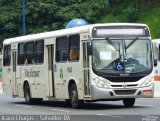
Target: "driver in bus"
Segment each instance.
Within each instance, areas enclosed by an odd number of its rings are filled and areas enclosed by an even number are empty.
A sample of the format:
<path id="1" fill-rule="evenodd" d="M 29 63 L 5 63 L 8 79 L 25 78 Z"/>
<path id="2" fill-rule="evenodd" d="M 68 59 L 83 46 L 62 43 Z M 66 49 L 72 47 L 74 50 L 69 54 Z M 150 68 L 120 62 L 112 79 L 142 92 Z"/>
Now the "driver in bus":
<path id="1" fill-rule="evenodd" d="M 103 68 L 104 64 L 103 66 L 102 61 L 100 58 L 100 54 L 97 52 L 96 52 L 93 57 L 93 62 L 95 67 L 99 69 Z"/>

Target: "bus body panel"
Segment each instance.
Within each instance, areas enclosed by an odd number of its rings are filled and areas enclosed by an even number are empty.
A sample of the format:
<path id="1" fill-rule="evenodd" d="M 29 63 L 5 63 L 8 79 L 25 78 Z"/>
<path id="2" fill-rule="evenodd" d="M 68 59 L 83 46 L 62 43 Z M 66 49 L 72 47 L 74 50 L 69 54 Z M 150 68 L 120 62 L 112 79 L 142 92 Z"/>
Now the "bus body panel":
<path id="1" fill-rule="evenodd" d="M 46 74 L 45 69 L 43 68 L 45 68 L 44 64 L 42 65 L 34 65 L 36 66 L 35 71 L 37 75 L 36 75 L 35 79 L 35 83 L 37 87 L 36 89 L 38 90 L 36 90 L 37 92 L 36 96 L 40 98 L 45 98 L 46 96 L 46 81 L 49 81 L 47 80 L 46 80 L 45 76 Z"/>
<path id="2" fill-rule="evenodd" d="M 92 72 L 91 75 L 91 79 L 93 80 L 91 86 L 92 93 L 91 94 L 92 99 L 90 100 L 103 100 L 116 99 L 133 98 L 152 98 L 154 94 L 154 92 L 151 93 L 153 94 L 144 94 L 143 90 L 154 90 L 154 82 L 153 77 L 153 72 L 148 76 L 146 76 L 139 80 L 135 82 L 118 82 L 120 83 L 111 82 L 108 80 L 104 78 L 98 76 Z M 109 87 L 107 88 L 101 88 L 97 87 L 95 81 L 97 81 L 98 80 L 105 80 L 107 83 Z M 145 80 L 149 79 L 147 78 L 153 79 L 150 81 L 152 81 L 151 85 L 147 87 L 141 87 L 141 86 Z M 152 75 L 152 78 L 149 77 L 151 77 Z"/>
<path id="3" fill-rule="evenodd" d="M 81 76 L 80 72 L 81 73 L 80 63 L 78 62 L 68 62 L 68 64 L 62 63 L 56 63 L 56 70 L 58 70 L 54 73 L 55 75 L 55 77 L 56 81 L 55 79 L 56 94 L 56 98 L 60 98 L 69 99 L 69 92 L 68 88 L 69 84 L 70 81 L 74 81 L 76 84 L 78 92 L 81 92 L 82 90 L 82 82 L 79 80 L 82 80 Z M 81 93 L 78 93 L 82 100 L 82 96 L 80 96 Z"/>
<path id="4" fill-rule="evenodd" d="M 156 56 L 158 56 L 156 62 L 157 60 L 157 63 L 154 67 L 154 80 L 155 84 L 154 93 L 155 91 L 154 97 L 160 97 L 160 68 L 159 70 L 160 65 L 160 61 L 159 57 L 160 53 L 160 39 L 155 39 L 151 41 L 154 43 L 155 43 L 157 50 L 156 48 L 157 52 L 158 55 Z"/>
<path id="5" fill-rule="evenodd" d="M 123 24 L 100 24 L 90 25 L 82 27 L 77 27 L 70 29 L 61 30 L 50 32 L 24 36 L 25 37 L 20 37 L 4 40 L 3 46 L 14 44 L 18 45 L 18 43 L 25 42 L 23 43 L 35 41 L 44 40 L 44 62 L 41 64 L 28 64 L 18 65 L 17 63 L 16 69 L 17 93 L 17 97 L 24 97 L 24 82 L 28 82 L 30 89 L 32 99 L 33 98 L 44 98 L 65 99 L 69 99 L 69 84 L 72 80 L 76 84 L 78 95 L 78 100 L 101 100 L 116 99 L 149 97 L 149 98 L 153 96 L 153 92 L 150 94 L 144 94 L 143 91 L 152 91 L 154 87 L 153 80 L 153 71 L 149 74 L 141 79 L 133 82 L 112 82 L 104 78 L 97 74 L 93 70 L 93 59 L 92 54 L 89 54 L 89 50 L 88 48 L 92 46 L 92 41 L 96 38 L 92 38 L 92 30 L 94 27 L 109 26 L 113 27 L 114 26 L 135 26 L 133 25 L 140 26 L 147 26 L 143 24 L 127 24 L 121 23 Z M 79 60 L 75 61 L 68 61 L 70 60 L 59 62 L 56 61 L 57 52 L 56 39 L 64 36 L 69 37 L 72 35 L 79 35 L 80 37 L 79 56 Z M 13 68 L 12 61 L 11 62 L 10 66 L 3 66 L 3 78 L 4 82 L 3 87 L 5 93 L 11 96 L 15 95 L 14 94 L 14 87 L 11 80 L 15 77 L 12 74 L 12 66 Z M 108 87 L 98 87 L 96 83 L 99 80 L 106 80 Z M 151 79 L 151 85 L 147 87 L 141 87 L 142 83 L 147 79 Z M 116 87 L 111 87 L 111 85 L 122 85 L 122 88 Z M 131 94 L 124 94 L 130 90 L 135 92 Z M 136 85 L 136 87 L 132 86 L 126 88 L 126 85 Z M 123 94 L 116 94 L 115 89 L 118 93 L 122 91 Z M 150 37 L 146 37 L 145 39 L 150 39 Z M 83 64 L 88 62 L 88 65 Z M 102 53 L 102 55 L 106 53 Z M 102 38 L 97 38 L 100 39 Z M 12 59 L 12 55 L 11 58 Z"/>
<path id="6" fill-rule="evenodd" d="M 13 96 L 12 84 L 11 79 L 11 67 L 2 67 L 2 71 L 3 75 L 2 77 L 3 81 L 3 89 L 4 93 L 5 93 L 10 96 Z"/>
<path id="7" fill-rule="evenodd" d="M 8 56 L 10 60 L 9 62 L 7 58 L 7 63 L 5 59 L 2 59 L 2 70 L 3 76 L 2 74 L 3 86 L 3 92 L 10 96 L 13 96 L 13 87 L 12 76 L 11 67 L 12 69 L 11 60 L 11 45 L 7 45 L 5 49 L 5 47 L 3 47 L 3 54 L 2 58 L 5 58 L 5 56 Z M 6 54 L 4 54 L 4 50 L 7 50 Z"/>
<path id="8" fill-rule="evenodd" d="M 112 100 L 117 99 L 133 98 L 152 98 L 153 96 L 153 94 L 148 95 L 147 93 L 147 95 L 142 93 L 141 95 L 137 94 L 140 92 L 143 92 L 143 90 L 153 90 L 154 86 L 153 83 L 151 86 L 143 88 L 126 89 L 125 88 L 126 94 L 121 95 L 120 93 L 120 95 L 116 95 L 116 94 L 113 89 L 110 89 L 98 88 L 95 86 L 91 86 L 92 91 L 93 89 L 92 94 L 92 100 L 107 100 L 114 99 Z M 128 95 L 127 92 L 134 90 L 134 89 L 137 91 L 133 93 L 135 94 L 132 94 Z M 117 89 L 115 90 L 122 91 L 120 90 L 124 91 L 124 89 Z M 115 96 L 111 96 L 110 92 L 113 92 L 113 95 Z"/>

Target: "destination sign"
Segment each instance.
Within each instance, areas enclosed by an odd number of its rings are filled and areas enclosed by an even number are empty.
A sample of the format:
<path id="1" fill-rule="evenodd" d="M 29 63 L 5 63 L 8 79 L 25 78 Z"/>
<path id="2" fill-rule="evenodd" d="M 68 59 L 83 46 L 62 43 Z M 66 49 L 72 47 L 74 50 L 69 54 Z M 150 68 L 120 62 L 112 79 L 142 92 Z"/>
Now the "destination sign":
<path id="1" fill-rule="evenodd" d="M 112 38 L 117 37 L 149 37 L 149 31 L 147 27 L 143 26 L 102 26 L 104 27 L 100 26 L 98 27 L 94 27 L 92 33 L 92 37 L 95 38 L 110 38 L 114 37 Z"/>

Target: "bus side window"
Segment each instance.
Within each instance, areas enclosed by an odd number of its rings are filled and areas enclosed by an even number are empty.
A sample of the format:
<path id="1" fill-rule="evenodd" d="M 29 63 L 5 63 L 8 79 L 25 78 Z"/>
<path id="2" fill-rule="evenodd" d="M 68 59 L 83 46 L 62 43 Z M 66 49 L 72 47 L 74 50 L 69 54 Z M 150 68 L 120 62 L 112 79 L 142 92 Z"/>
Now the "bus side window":
<path id="1" fill-rule="evenodd" d="M 11 61 L 11 46 L 9 45 L 5 46 L 4 45 L 4 50 L 3 61 L 3 65 L 6 66 L 10 66 L 10 61 L 11 63 L 10 59 Z"/>
<path id="2" fill-rule="evenodd" d="M 19 43 L 18 46 L 18 65 L 24 64 L 24 55 L 25 57 L 24 49 L 24 45 L 26 44 L 22 43 Z"/>
<path id="3" fill-rule="evenodd" d="M 38 40 L 40 41 L 36 41 L 35 44 L 35 63 L 39 63 L 37 64 L 43 63 L 44 59 L 44 40 Z"/>
<path id="4" fill-rule="evenodd" d="M 27 42 L 25 45 L 25 57 L 24 61 L 25 59 L 25 64 L 34 64 L 35 63 L 34 60 L 34 42 Z"/>
<path id="5" fill-rule="evenodd" d="M 67 61 L 67 36 L 63 36 L 65 37 L 60 37 L 56 39 L 56 62 L 63 62 Z"/>
<path id="6" fill-rule="evenodd" d="M 68 52 L 69 50 L 68 55 L 68 60 L 71 61 L 75 61 L 79 60 L 79 50 L 80 46 L 79 48 L 80 44 L 80 36 L 78 35 L 72 35 L 70 37 L 69 35 L 69 40 L 68 44 L 69 42 L 68 47 Z"/>
<path id="7" fill-rule="evenodd" d="M 160 61 L 160 46 L 159 44 L 158 53 L 158 61 Z"/>

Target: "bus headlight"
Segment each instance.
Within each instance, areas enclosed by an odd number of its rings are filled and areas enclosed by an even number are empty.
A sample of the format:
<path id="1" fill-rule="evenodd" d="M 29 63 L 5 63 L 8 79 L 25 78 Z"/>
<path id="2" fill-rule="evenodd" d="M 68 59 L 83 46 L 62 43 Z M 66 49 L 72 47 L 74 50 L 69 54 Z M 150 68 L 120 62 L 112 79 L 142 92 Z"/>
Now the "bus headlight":
<path id="1" fill-rule="evenodd" d="M 152 78 L 150 77 L 142 83 L 141 87 L 147 87 L 151 85 L 152 83 Z"/>
<path id="2" fill-rule="evenodd" d="M 109 88 L 109 87 L 105 82 L 101 80 L 97 80 L 96 82 L 96 86 L 100 88 Z"/>

